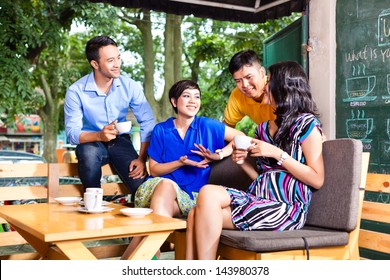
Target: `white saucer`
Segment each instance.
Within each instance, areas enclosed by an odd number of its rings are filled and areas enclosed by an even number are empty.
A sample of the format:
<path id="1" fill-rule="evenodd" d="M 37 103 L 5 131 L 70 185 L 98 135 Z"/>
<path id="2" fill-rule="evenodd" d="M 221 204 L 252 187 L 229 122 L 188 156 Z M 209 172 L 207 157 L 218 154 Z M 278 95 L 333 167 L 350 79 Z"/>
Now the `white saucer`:
<path id="1" fill-rule="evenodd" d="M 79 207 L 78 206 L 77 211 L 85 213 L 102 213 L 114 210 L 114 208 L 106 207 L 105 208 L 104 206 L 99 209 L 88 210 L 84 207 Z"/>
<path id="2" fill-rule="evenodd" d="M 106 201 L 102 201 L 102 206 L 105 206 L 110 204 L 113 202 Z M 82 206 L 84 206 L 84 201 L 80 201 L 79 204 Z"/>
<path id="3" fill-rule="evenodd" d="M 56 202 L 57 202 L 63 205 L 72 205 L 76 203 L 79 203 L 82 198 L 80 197 L 56 197 L 58 198 L 54 198 Z"/>
<path id="4" fill-rule="evenodd" d="M 149 208 L 124 208 L 120 209 L 121 213 L 127 216 L 129 216 L 135 218 L 142 217 L 152 212 L 153 210 Z"/>

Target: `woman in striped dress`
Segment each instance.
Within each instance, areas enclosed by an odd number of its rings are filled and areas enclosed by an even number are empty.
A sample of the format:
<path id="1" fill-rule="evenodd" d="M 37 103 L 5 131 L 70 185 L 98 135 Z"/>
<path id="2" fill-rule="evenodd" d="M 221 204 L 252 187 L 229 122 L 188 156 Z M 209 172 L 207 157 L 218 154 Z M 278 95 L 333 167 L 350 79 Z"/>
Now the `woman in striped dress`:
<path id="1" fill-rule="evenodd" d="M 196 207 L 191 210 L 188 220 L 187 233 L 187 259 L 215 259 L 220 235 L 223 228 L 228 229 L 282 231 L 302 228 L 306 220 L 311 198 L 312 188 L 318 189 L 322 186 L 324 179 L 324 171 L 322 153 L 322 133 L 319 120 L 317 119 L 316 106 L 312 98 L 307 78 L 303 69 L 295 62 L 287 61 L 274 64 L 269 67 L 268 83 L 265 87 L 264 100 L 275 107 L 276 120 L 259 124 L 255 132 L 255 138 L 251 141 L 254 145 L 246 150 L 235 149 L 232 156 L 232 160 L 237 163 L 249 156 L 257 157 L 257 170 L 249 163 L 245 161 L 240 167 L 254 180 L 246 192 L 217 185 L 206 185 L 200 191 Z"/>

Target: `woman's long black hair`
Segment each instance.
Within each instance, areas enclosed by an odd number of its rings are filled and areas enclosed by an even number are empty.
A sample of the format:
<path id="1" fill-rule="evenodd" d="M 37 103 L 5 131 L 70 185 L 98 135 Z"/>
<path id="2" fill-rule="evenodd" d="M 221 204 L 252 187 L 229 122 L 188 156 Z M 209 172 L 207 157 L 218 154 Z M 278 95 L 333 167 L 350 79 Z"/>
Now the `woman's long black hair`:
<path id="1" fill-rule="evenodd" d="M 292 124 L 299 115 L 303 113 L 309 113 L 314 114 L 317 118 L 319 116 L 315 102 L 313 101 L 308 79 L 302 67 L 297 63 L 293 61 L 284 61 L 273 64 L 268 69 L 270 74 L 269 89 L 272 97 L 276 104 L 276 111 L 275 109 L 276 118 L 275 122 L 278 127 L 278 129 L 274 137 L 274 141 L 282 150 L 287 151 L 291 150 L 292 139 L 290 133 Z"/>

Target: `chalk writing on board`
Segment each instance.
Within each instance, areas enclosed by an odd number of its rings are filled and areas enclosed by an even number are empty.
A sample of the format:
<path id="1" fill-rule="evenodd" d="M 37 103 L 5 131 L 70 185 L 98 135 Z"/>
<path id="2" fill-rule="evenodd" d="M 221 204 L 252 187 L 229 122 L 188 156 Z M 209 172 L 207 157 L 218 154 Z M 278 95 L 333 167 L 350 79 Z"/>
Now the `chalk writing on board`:
<path id="1" fill-rule="evenodd" d="M 365 45 L 363 48 L 359 49 L 353 49 L 348 52 L 346 52 L 344 56 L 345 60 L 345 62 L 361 62 L 378 61 L 384 63 L 385 63 L 389 62 L 390 58 L 390 47 L 380 47 Z"/>
<path id="2" fill-rule="evenodd" d="M 348 137 L 362 141 L 364 152 L 370 152 L 369 172 L 373 173 L 390 174 L 390 36 L 390 0 L 338 0 L 336 6 L 336 37 L 337 43 L 336 54 L 337 58 L 336 65 L 336 113 L 337 117 L 336 126 L 336 138 Z M 381 201 L 390 201 L 390 194 L 375 198 Z"/>
<path id="3" fill-rule="evenodd" d="M 382 11 L 378 17 L 378 46 L 383 46 L 390 45 L 390 8 L 386 10 Z"/>
<path id="4" fill-rule="evenodd" d="M 352 76 L 345 79 L 347 98 L 342 99 L 344 102 L 373 101 L 378 97 L 372 93 L 377 83 L 376 75 L 366 75 L 366 66 L 363 62 L 373 61 L 378 59 L 385 63 L 387 62 L 390 57 L 390 48 L 385 46 L 390 46 L 390 9 L 384 9 L 378 16 L 378 32 L 377 36 L 378 40 L 377 47 L 366 45 L 360 49 L 353 49 L 345 53 L 344 57 L 346 62 L 354 62 L 360 64 L 352 66 Z M 386 88 L 382 91 L 388 93 L 381 96 L 384 101 L 385 99 L 385 104 L 390 104 L 390 74 L 387 74 L 385 84 Z M 358 1 L 356 1 L 357 9 L 358 11 Z M 355 103 L 350 106 L 357 106 L 357 104 Z M 361 102 L 358 106 L 362 106 Z"/>
<path id="5" fill-rule="evenodd" d="M 367 102 L 363 101 L 352 101 L 354 102 L 350 102 L 350 106 L 353 107 L 365 107 L 367 104 Z"/>

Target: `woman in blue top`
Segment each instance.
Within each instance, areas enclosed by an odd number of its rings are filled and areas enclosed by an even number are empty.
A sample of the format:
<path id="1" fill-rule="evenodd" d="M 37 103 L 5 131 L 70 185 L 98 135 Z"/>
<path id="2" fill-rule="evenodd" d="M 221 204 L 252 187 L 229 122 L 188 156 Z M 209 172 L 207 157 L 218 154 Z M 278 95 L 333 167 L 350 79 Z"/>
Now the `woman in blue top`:
<path id="1" fill-rule="evenodd" d="M 151 207 L 156 214 L 172 217 L 186 216 L 191 208 L 195 205 L 197 194 L 202 186 L 207 184 L 211 170 L 210 162 L 231 155 L 232 151 L 231 144 L 225 145 L 225 141 L 231 142 L 235 135 L 244 133 L 231 128 L 216 120 L 204 117 L 197 117 L 201 103 L 201 91 L 197 84 L 189 80 L 181 80 L 173 85 L 169 92 L 169 99 L 177 116 L 176 118 L 172 117 L 164 122 L 157 124 L 153 130 L 148 150 L 150 178 L 140 186 L 135 195 L 135 207 Z"/>
<path id="2" fill-rule="evenodd" d="M 135 207 L 151 207 L 154 213 L 165 216 L 172 217 L 187 216 L 191 208 L 195 206 L 197 196 L 201 187 L 207 184 L 211 171 L 210 162 L 232 155 L 232 141 L 235 135 L 243 135 L 243 133 L 216 120 L 205 117 L 197 117 L 201 103 L 201 91 L 197 84 L 189 80 L 181 80 L 174 84 L 169 91 L 169 99 L 178 117 L 172 117 L 165 121 L 156 125 L 153 131 L 148 149 L 150 178 L 139 187 L 135 195 Z M 136 239 L 132 239 L 135 245 Z"/>

